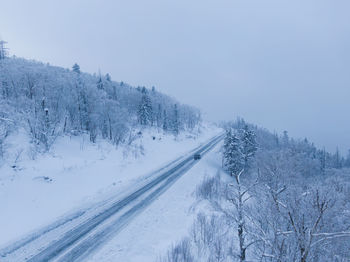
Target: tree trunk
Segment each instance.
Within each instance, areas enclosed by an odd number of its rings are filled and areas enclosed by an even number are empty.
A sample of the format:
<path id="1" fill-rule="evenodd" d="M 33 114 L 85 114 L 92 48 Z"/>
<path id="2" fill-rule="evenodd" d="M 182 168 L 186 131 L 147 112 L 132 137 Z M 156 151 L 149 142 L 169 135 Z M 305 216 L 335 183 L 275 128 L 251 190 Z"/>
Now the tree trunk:
<path id="1" fill-rule="evenodd" d="M 240 257 L 240 262 L 242 262 L 246 261 L 246 250 L 245 245 L 244 228 L 244 224 L 243 205 L 243 196 L 241 187 L 240 180 L 236 174 L 237 189 L 238 191 L 238 232 L 239 244 L 240 252 L 239 259 Z"/>

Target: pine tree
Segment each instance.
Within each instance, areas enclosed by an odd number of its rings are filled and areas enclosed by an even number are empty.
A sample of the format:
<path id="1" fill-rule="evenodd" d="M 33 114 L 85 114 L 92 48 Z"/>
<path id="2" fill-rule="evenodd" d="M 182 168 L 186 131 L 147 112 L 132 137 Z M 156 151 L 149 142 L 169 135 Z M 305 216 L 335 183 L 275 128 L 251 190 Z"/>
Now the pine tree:
<path id="1" fill-rule="evenodd" d="M 2 40 L 0 40 L 0 60 L 5 59 L 8 55 L 8 48 L 7 48 L 4 46 L 8 43 Z"/>
<path id="2" fill-rule="evenodd" d="M 72 68 L 73 72 L 74 72 L 78 74 L 80 74 L 81 73 L 80 68 L 80 66 L 76 63 L 75 63 Z"/>
<path id="3" fill-rule="evenodd" d="M 224 144 L 224 150 L 223 159 L 224 167 L 229 171 L 231 175 L 235 175 L 243 170 L 248 168 L 251 158 L 253 158 L 257 150 L 257 145 L 255 133 L 249 129 L 248 125 L 246 125 L 236 133 L 230 128 L 226 132 Z"/>
<path id="4" fill-rule="evenodd" d="M 244 169 L 245 164 L 245 160 L 244 155 L 242 151 L 242 146 L 241 142 L 239 138 L 234 132 L 231 128 L 226 131 L 226 134 L 224 142 L 224 147 L 223 158 L 224 168 L 229 172 L 231 176 L 235 176 L 236 175 Z"/>
<path id="5" fill-rule="evenodd" d="M 101 74 L 99 74 L 99 78 L 97 82 L 97 88 L 99 89 L 103 89 L 103 87 L 104 87 L 102 78 Z"/>
<path id="6" fill-rule="evenodd" d="M 255 133 L 251 130 L 250 131 L 248 125 L 245 125 L 243 129 L 241 131 L 242 153 L 244 156 L 245 168 L 248 168 L 249 164 L 249 160 L 254 156 L 257 150 L 257 145 Z"/>
<path id="7" fill-rule="evenodd" d="M 224 166 L 231 176 L 233 176 L 237 184 L 235 193 L 233 198 L 229 200 L 234 204 L 236 209 L 237 233 L 239 244 L 239 261 L 242 262 L 246 261 L 246 251 L 249 245 L 246 245 L 246 235 L 247 237 L 246 222 L 245 209 L 244 205 L 247 198 L 244 197 L 247 191 L 244 188 L 240 178 L 243 173 L 245 169 L 247 159 L 248 159 L 252 156 L 253 148 L 257 148 L 252 146 L 252 140 L 253 134 L 249 132 L 248 128 L 244 128 L 244 133 L 240 132 L 238 136 L 231 128 L 226 131 L 224 143 L 224 150 L 223 154 Z"/>
<path id="8" fill-rule="evenodd" d="M 141 93 L 142 91 L 142 95 L 141 100 L 139 107 L 138 114 L 139 123 L 142 125 L 147 125 L 152 124 L 152 115 L 153 117 L 152 106 L 151 101 L 147 93 L 147 91 L 145 87 L 143 87 Z"/>

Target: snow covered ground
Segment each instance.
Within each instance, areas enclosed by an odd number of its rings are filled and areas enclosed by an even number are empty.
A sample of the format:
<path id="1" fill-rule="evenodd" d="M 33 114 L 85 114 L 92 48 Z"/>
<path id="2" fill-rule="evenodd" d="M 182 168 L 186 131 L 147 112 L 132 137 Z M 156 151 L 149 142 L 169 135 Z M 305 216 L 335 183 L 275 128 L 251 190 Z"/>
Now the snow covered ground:
<path id="1" fill-rule="evenodd" d="M 49 153 L 35 156 L 32 152 L 31 147 L 26 136 L 21 133 L 11 137 L 8 141 L 9 152 L 0 168 L 0 206 L 1 210 L 0 223 L 0 246 L 3 246 L 55 220 L 62 215 L 99 201 L 111 195 L 125 190 L 154 170 L 182 155 L 208 139 L 219 133 L 220 129 L 210 126 L 203 127 L 200 133 L 184 133 L 175 140 L 173 136 L 160 134 L 155 130 L 147 130 L 130 145 L 117 148 L 104 141 L 99 141 L 95 144 L 91 144 L 86 136 L 59 138 Z"/>
<path id="2" fill-rule="evenodd" d="M 222 145 L 220 142 L 213 150 L 206 155 L 192 168 L 145 210 L 140 214 L 125 228 L 117 235 L 86 261 L 91 262 L 113 262 L 117 261 L 132 262 L 139 261 L 146 262 L 157 261 L 160 257 L 164 256 L 171 245 L 176 243 L 189 234 L 190 229 L 197 214 L 200 210 L 201 206 L 196 208 L 197 201 L 194 193 L 197 186 L 202 182 L 205 177 L 215 175 L 221 168 L 221 160 L 218 151 Z"/>

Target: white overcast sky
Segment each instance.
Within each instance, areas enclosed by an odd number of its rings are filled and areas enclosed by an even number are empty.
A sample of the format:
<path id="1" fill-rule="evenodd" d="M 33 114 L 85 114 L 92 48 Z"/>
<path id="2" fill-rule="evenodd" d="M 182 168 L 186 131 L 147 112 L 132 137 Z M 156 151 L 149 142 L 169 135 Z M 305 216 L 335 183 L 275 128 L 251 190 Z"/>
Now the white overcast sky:
<path id="1" fill-rule="evenodd" d="M 241 116 L 250 121 L 279 132 L 287 129 L 291 135 L 298 138 L 307 137 L 319 146 L 325 146 L 332 151 L 338 146 L 344 154 L 350 146 L 350 0 L 345 0 L 142 0 L 12 0 L 0 2 L 0 37 L 9 42 L 10 53 L 21 57 L 30 58 L 69 68 L 77 61 L 83 71 L 109 73 L 114 80 L 127 82 L 133 85 L 153 86 L 185 103 L 195 105 L 203 110 L 205 118 L 212 120 L 225 120 Z"/>

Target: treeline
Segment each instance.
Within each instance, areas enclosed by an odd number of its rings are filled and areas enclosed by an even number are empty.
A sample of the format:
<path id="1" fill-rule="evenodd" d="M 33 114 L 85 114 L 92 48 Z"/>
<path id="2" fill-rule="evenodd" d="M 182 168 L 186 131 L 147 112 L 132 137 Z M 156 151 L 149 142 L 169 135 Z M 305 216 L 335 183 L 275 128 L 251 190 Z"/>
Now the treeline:
<path id="1" fill-rule="evenodd" d="M 331 261 L 344 262 L 350 260 L 350 168 L 340 167 L 337 154 L 331 154 L 317 148 L 306 140 L 296 140 L 289 138 L 286 132 L 280 136 L 241 121 L 225 124 L 226 134 L 222 149 L 222 167 L 216 176 L 209 177 L 196 189 L 197 198 L 209 204 L 209 211 L 199 214 L 188 237 L 170 249 L 165 257 L 159 261 L 169 262 L 180 261 L 184 262 L 195 261 L 235 261 L 246 262 L 250 261 L 273 262 L 308 262 Z"/>
<path id="2" fill-rule="evenodd" d="M 57 136 L 65 134 L 72 134 L 89 133 L 91 142 L 95 142 L 98 136 L 108 140 L 117 145 L 124 142 L 136 128 L 149 127 L 153 126 L 176 135 L 183 130 L 192 129 L 201 121 L 200 111 L 195 108 L 180 104 L 173 99 L 156 91 L 154 87 L 150 90 L 144 87 L 135 88 L 125 83 L 112 81 L 111 75 L 93 75 L 81 72 L 79 65 L 75 64 L 71 70 L 18 58 L 0 59 L 0 145 L 12 130 L 23 127 L 29 132 L 34 142 L 43 146 L 47 151 Z"/>
<path id="3" fill-rule="evenodd" d="M 227 130 L 223 153 L 224 168 L 234 179 L 235 189 L 226 191 L 226 198 L 232 203 L 233 211 L 230 218 L 236 222 L 237 254 L 237 260 L 241 262 L 248 261 L 253 258 L 257 261 L 297 261 L 301 262 L 314 261 L 345 261 L 349 256 L 350 225 L 348 221 L 350 208 L 348 191 L 350 190 L 349 173 L 347 169 L 342 170 L 342 167 L 347 165 L 348 161 L 340 157 L 339 152 L 332 154 L 318 149 L 306 139 L 300 141 L 289 138 L 287 132 L 280 136 L 247 124 L 242 119 L 227 126 Z M 343 180 L 349 180 L 343 184 Z"/>
<path id="4" fill-rule="evenodd" d="M 289 137 L 288 132 L 284 131 L 282 135 L 276 133 L 272 133 L 266 129 L 257 127 L 256 125 L 248 124 L 242 119 L 237 119 L 236 121 L 224 124 L 224 128 L 227 130 L 231 128 L 235 130 L 242 130 L 249 126 L 249 130 L 255 134 L 256 138 L 256 142 L 261 150 L 268 151 L 283 151 L 287 154 L 292 156 L 300 162 L 302 166 L 310 166 L 310 170 L 304 170 L 303 173 L 306 176 L 321 174 L 324 174 L 326 169 L 334 168 L 339 169 L 343 167 L 350 167 L 350 148 L 347 156 L 342 156 L 337 148 L 336 153 L 331 153 L 325 150 L 325 148 L 321 149 L 316 147 L 313 143 L 309 142 L 307 138 L 303 139 L 296 139 Z M 306 161 L 309 163 L 302 163 Z"/>

